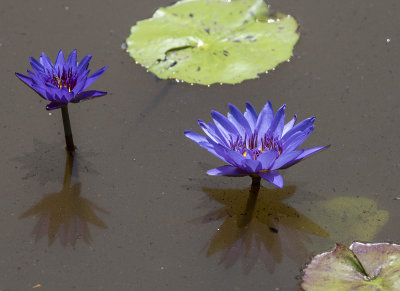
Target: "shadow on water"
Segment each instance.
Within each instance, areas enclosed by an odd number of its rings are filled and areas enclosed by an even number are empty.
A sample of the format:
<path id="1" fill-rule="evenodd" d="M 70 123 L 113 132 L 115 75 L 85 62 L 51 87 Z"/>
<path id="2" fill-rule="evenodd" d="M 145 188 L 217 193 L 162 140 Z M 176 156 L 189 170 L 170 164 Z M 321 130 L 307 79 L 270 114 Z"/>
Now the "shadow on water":
<path id="1" fill-rule="evenodd" d="M 62 191 L 47 195 L 35 205 L 20 215 L 20 219 L 36 215 L 38 220 L 32 232 L 35 242 L 38 242 L 41 238 L 47 234 L 49 246 L 53 244 L 58 236 L 60 242 L 64 247 L 68 245 L 75 246 L 78 240 L 82 239 L 89 245 L 92 240 L 88 225 L 90 223 L 102 229 L 107 229 L 107 225 L 95 214 L 94 209 L 103 213 L 109 213 L 86 198 L 81 197 L 81 182 L 71 185 L 71 179 L 73 171 L 74 155 L 66 152 L 66 161 L 63 185 Z"/>
<path id="2" fill-rule="evenodd" d="M 58 182 L 63 172 L 61 153 L 65 152 L 63 144 L 54 143 L 54 144 L 42 142 L 36 139 L 33 139 L 34 150 L 21 156 L 10 159 L 18 164 L 21 169 L 26 170 L 26 174 L 21 178 L 24 180 L 34 178 L 38 179 L 40 184 L 44 185 L 49 182 Z M 94 169 L 94 165 L 83 157 L 92 157 L 97 155 L 96 153 L 88 152 L 81 152 L 74 157 L 75 170 L 72 175 L 74 178 L 78 178 L 78 173 L 88 172 L 94 174 L 99 174 L 99 172 Z M 59 149 L 58 151 L 54 149 Z"/>
<path id="3" fill-rule="evenodd" d="M 261 188 L 257 197 L 249 194 L 250 188 L 240 190 L 203 188 L 204 192 L 212 199 L 224 205 L 223 207 L 191 221 L 192 223 L 203 224 L 223 220 L 222 224 L 207 245 L 207 258 L 221 252 L 220 264 L 228 268 L 242 260 L 243 273 L 248 274 L 260 258 L 269 272 L 273 273 L 276 264 L 280 264 L 284 255 L 300 264 L 307 260 L 308 254 L 306 244 L 311 242 L 310 234 L 322 237 L 329 237 L 329 233 L 324 229 L 307 217 L 282 201 L 294 195 L 296 186 L 288 186 L 281 189 L 273 189 Z"/>
<path id="4" fill-rule="evenodd" d="M 153 99 L 152 99 L 150 103 L 140 114 L 137 120 L 137 124 L 141 122 L 156 109 L 168 94 L 171 89 L 176 85 L 175 81 L 171 80 L 163 80 L 156 77 L 155 78 L 155 82 L 157 83 L 161 81 L 165 82 L 164 88 L 163 86 L 161 90 Z"/>

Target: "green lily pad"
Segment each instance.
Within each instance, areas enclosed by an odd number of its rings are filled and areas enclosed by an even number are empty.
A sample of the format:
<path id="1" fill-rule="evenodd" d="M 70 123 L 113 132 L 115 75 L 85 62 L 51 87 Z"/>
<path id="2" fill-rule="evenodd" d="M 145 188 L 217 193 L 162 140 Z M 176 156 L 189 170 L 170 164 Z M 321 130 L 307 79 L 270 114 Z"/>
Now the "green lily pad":
<path id="1" fill-rule="evenodd" d="M 400 245 L 387 243 L 363 243 L 355 242 L 348 248 L 343 245 L 337 244 L 335 250 L 320 254 L 314 257 L 308 266 L 305 268 L 303 277 L 302 288 L 307 291 L 320 290 L 332 291 L 359 290 L 376 290 L 385 291 L 400 290 Z"/>
<path id="2" fill-rule="evenodd" d="M 139 63 L 162 79 L 171 78 L 188 82 L 207 85 L 215 83 L 238 83 L 246 79 L 256 78 L 259 74 L 274 68 L 280 63 L 287 60 L 291 57 L 293 48 L 299 37 L 297 32 L 298 25 L 295 19 L 289 15 L 278 14 L 273 16 L 269 15 L 268 5 L 262 0 L 184 0 L 165 8 L 159 8 L 154 14 L 152 18 L 141 21 L 131 28 L 131 35 L 126 39 L 128 53 Z"/>

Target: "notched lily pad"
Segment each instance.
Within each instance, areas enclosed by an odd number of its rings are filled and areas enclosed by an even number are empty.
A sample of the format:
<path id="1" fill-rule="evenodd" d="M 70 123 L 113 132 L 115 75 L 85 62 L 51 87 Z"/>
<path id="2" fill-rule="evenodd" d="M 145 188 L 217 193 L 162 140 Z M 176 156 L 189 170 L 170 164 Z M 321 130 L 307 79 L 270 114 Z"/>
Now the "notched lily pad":
<path id="1" fill-rule="evenodd" d="M 135 60 L 162 79 L 171 78 L 188 82 L 206 85 L 217 83 L 238 83 L 246 79 L 256 78 L 258 74 L 268 71 L 291 57 L 293 48 L 299 37 L 297 32 L 298 25 L 295 19 L 289 15 L 269 15 L 268 7 L 263 0 L 182 0 L 171 6 L 158 9 L 152 18 L 141 21 L 131 28 L 131 34 L 127 39 L 127 51 Z"/>
<path id="2" fill-rule="evenodd" d="M 305 268 L 303 277 L 302 288 L 307 291 L 320 290 L 332 291 L 349 290 L 378 290 L 383 291 L 388 290 L 400 290 L 400 245 L 387 243 L 365 243 L 355 242 L 348 248 L 343 245 L 337 244 L 333 251 L 320 254 L 314 257 L 308 266 Z"/>

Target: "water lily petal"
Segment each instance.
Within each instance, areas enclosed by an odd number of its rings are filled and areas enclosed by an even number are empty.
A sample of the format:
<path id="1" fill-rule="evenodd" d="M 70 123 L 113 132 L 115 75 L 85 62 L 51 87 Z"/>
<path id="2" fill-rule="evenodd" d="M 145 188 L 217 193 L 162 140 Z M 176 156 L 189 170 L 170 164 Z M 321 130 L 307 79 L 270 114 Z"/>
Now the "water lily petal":
<path id="1" fill-rule="evenodd" d="M 32 80 L 32 84 L 36 84 L 38 86 L 43 86 L 41 85 L 45 82 L 43 74 L 40 74 L 42 73 L 36 75 L 35 73 L 28 69 L 27 71 Z"/>
<path id="2" fill-rule="evenodd" d="M 34 83 L 34 85 L 33 83 L 30 87 L 44 99 L 47 99 L 43 97 L 46 93 L 45 87 L 44 89 L 43 86 L 38 85 Z"/>
<path id="3" fill-rule="evenodd" d="M 103 96 L 107 94 L 107 92 L 100 91 L 94 90 L 89 90 L 91 91 L 86 91 L 79 94 L 75 97 L 71 99 L 72 104 L 73 103 L 76 103 L 85 99 L 86 99 Z"/>
<path id="4" fill-rule="evenodd" d="M 271 136 L 280 138 L 281 137 L 284 126 L 285 118 L 285 111 L 286 105 L 283 105 L 277 112 L 274 117 L 269 128 L 268 129 L 267 134 Z"/>
<path id="5" fill-rule="evenodd" d="M 30 63 L 35 72 L 35 73 L 39 73 L 42 72 L 42 74 L 45 70 L 42 64 L 35 59 L 36 58 L 30 57 Z"/>
<path id="6" fill-rule="evenodd" d="M 100 77 L 108 67 L 108 66 L 102 68 L 101 69 L 94 73 L 90 76 L 87 79 L 84 87 L 83 90 L 87 89 L 90 85 Z"/>
<path id="7" fill-rule="evenodd" d="M 283 137 L 290 129 L 292 129 L 297 119 L 297 115 L 295 114 L 293 119 L 288 122 L 284 127 L 282 134 Z"/>
<path id="8" fill-rule="evenodd" d="M 218 112 L 213 110 L 212 109 L 211 114 L 211 115 L 214 121 L 214 123 L 219 130 L 228 142 L 231 138 L 231 136 L 237 136 L 240 134 L 239 133 L 235 127 L 229 120 L 229 119 L 224 116 Z"/>
<path id="9" fill-rule="evenodd" d="M 229 164 L 230 163 L 226 158 L 224 155 L 220 155 L 220 154 L 216 152 L 215 147 L 210 141 L 209 139 L 207 142 L 199 142 L 198 144 L 212 154 L 216 156 L 216 157 Z"/>
<path id="10" fill-rule="evenodd" d="M 235 151 L 233 151 L 225 147 L 210 140 L 210 142 L 218 155 L 224 157 L 224 158 L 227 162 L 228 163 L 236 167 L 243 169 L 245 168 L 244 162 L 245 158 L 239 153 Z"/>
<path id="11" fill-rule="evenodd" d="M 330 145 L 326 145 L 328 146 L 315 147 L 307 149 L 304 149 L 302 153 L 296 158 L 298 159 L 303 159 L 313 154 L 329 147 L 330 147 Z"/>
<path id="12" fill-rule="evenodd" d="M 64 92 L 64 96 L 63 94 L 60 99 L 61 102 L 66 104 L 70 101 L 69 97 L 70 97 L 68 94 Z"/>
<path id="13" fill-rule="evenodd" d="M 67 102 L 72 102 L 70 101 L 74 98 L 75 94 L 74 93 L 69 91 L 68 89 L 64 87 L 65 88 L 61 88 L 62 95 L 64 96 L 65 100 L 67 100 Z"/>
<path id="14" fill-rule="evenodd" d="M 276 160 L 271 169 L 274 170 L 275 170 L 279 169 L 293 161 L 301 154 L 302 154 L 304 150 L 301 150 L 297 151 L 293 151 L 285 153 L 279 156 L 280 157 Z"/>
<path id="15" fill-rule="evenodd" d="M 192 140 L 197 143 L 204 142 L 208 142 L 206 137 L 202 135 L 192 131 L 186 130 L 184 133 L 184 135 Z"/>
<path id="16" fill-rule="evenodd" d="M 36 74 L 30 70 L 28 68 L 27 71 L 29 75 L 32 79 L 32 80 L 37 79 L 38 79 L 38 75 L 37 77 Z M 20 73 L 15 73 L 18 74 Z"/>
<path id="17" fill-rule="evenodd" d="M 209 175 L 219 175 L 238 176 L 244 176 L 249 174 L 238 168 L 234 167 L 230 165 L 226 165 L 224 166 L 223 166 L 208 170 L 207 173 Z"/>
<path id="18" fill-rule="evenodd" d="M 274 115 L 272 105 L 270 101 L 269 100 L 265 106 L 264 106 L 259 115 L 257 120 L 256 127 L 255 131 L 259 134 L 260 137 L 264 135 L 267 131 L 269 128 L 274 117 Z"/>
<path id="19" fill-rule="evenodd" d="M 66 65 L 71 68 L 76 68 L 77 66 L 77 51 L 76 49 L 72 51 L 68 57 Z"/>
<path id="20" fill-rule="evenodd" d="M 277 158 L 279 154 L 278 151 L 272 150 L 271 151 L 267 151 L 261 154 L 257 159 L 258 160 L 261 162 L 262 166 L 262 170 L 269 170 L 271 166 L 274 162 L 276 158 Z"/>
<path id="21" fill-rule="evenodd" d="M 284 142 L 288 139 L 294 134 L 298 132 L 301 132 L 306 130 L 313 126 L 314 120 L 315 122 L 315 117 L 311 117 L 302 121 L 291 129 L 283 136 L 282 137 L 282 141 Z"/>
<path id="22" fill-rule="evenodd" d="M 55 92 L 54 94 L 50 88 L 44 92 L 46 93 L 45 98 L 46 99 L 49 101 L 58 101 L 59 98 Z"/>
<path id="23" fill-rule="evenodd" d="M 83 91 L 86 83 L 87 77 L 88 75 L 90 70 L 85 70 L 87 71 L 83 71 L 80 75 L 79 73 L 78 76 L 76 80 L 76 84 L 74 88 L 73 87 L 73 92 L 76 94 L 78 94 Z"/>
<path id="24" fill-rule="evenodd" d="M 66 104 L 59 101 L 54 101 L 50 102 L 47 106 L 46 104 L 46 109 L 48 110 L 52 110 L 60 108 L 64 106 L 65 104 L 66 106 Z"/>
<path id="25" fill-rule="evenodd" d="M 203 131 L 204 132 L 205 132 L 207 136 L 217 143 L 224 144 L 222 145 L 228 146 L 228 143 L 223 136 L 219 131 L 214 124 L 210 123 L 208 125 L 204 122 L 202 120 L 198 120 L 198 123 Z"/>
<path id="26" fill-rule="evenodd" d="M 29 77 L 19 73 L 15 73 L 18 78 L 22 81 L 29 86 L 33 85 L 32 84 L 32 80 L 33 82 L 32 78 Z"/>
<path id="27" fill-rule="evenodd" d="M 252 131 L 250 126 L 247 120 L 244 116 L 239 110 L 238 108 L 231 104 L 229 104 L 230 114 L 228 115 L 228 119 L 234 124 L 242 136 L 246 135 L 245 134 L 249 137 L 252 135 Z"/>
<path id="28" fill-rule="evenodd" d="M 313 126 L 309 128 L 308 127 L 307 131 L 300 131 L 294 134 L 288 139 L 283 143 L 283 151 L 292 151 L 297 149 L 313 131 L 314 127 Z"/>
<path id="29" fill-rule="evenodd" d="M 53 64 L 46 54 L 43 51 L 42 54 L 40 58 L 39 59 L 40 63 L 46 68 L 47 67 L 51 68 L 54 67 Z"/>
<path id="30" fill-rule="evenodd" d="M 62 50 L 60 50 L 57 56 L 56 61 L 54 67 L 58 68 L 56 69 L 63 68 L 65 65 L 65 60 Z"/>
<path id="31" fill-rule="evenodd" d="M 254 108 L 250 103 L 246 102 L 246 110 L 244 114 L 244 116 L 247 120 L 251 128 L 251 131 L 254 132 L 254 130 L 255 130 L 258 117 L 258 115 Z"/>
<path id="32" fill-rule="evenodd" d="M 296 164 L 301 161 L 305 158 L 313 154 L 329 147 L 331 145 L 326 145 L 328 146 L 317 147 L 306 149 L 301 150 L 302 152 L 301 154 L 291 161 L 285 164 L 280 167 L 281 169 L 285 169 Z"/>
<path id="33" fill-rule="evenodd" d="M 86 70 L 92 57 L 90 54 L 86 56 L 79 62 L 77 72 L 78 74 L 82 74 L 84 70 Z"/>
<path id="34" fill-rule="evenodd" d="M 234 151 L 233 151 L 225 149 L 224 148 L 225 154 L 224 156 L 228 163 L 236 167 L 243 169 L 245 168 L 245 161 L 246 159 L 240 154 Z M 218 154 L 218 151 L 217 152 Z"/>
<path id="35" fill-rule="evenodd" d="M 258 160 L 248 159 L 244 159 L 244 163 L 245 169 L 248 173 L 256 173 L 262 170 L 262 163 Z"/>
<path id="36" fill-rule="evenodd" d="M 258 173 L 259 176 L 264 179 L 276 186 L 280 188 L 284 187 L 283 186 L 283 179 L 281 175 L 278 172 L 274 171 L 268 171 L 266 172 L 262 172 Z"/>

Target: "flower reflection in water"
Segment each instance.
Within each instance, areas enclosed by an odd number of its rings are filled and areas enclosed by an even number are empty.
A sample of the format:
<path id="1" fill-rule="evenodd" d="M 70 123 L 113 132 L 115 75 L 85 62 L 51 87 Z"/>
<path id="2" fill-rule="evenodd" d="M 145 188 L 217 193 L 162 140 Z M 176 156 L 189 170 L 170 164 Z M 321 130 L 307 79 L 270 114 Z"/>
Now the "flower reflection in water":
<path id="1" fill-rule="evenodd" d="M 74 154 L 67 153 L 63 187 L 61 191 L 47 195 L 35 205 L 20 215 L 19 219 L 34 216 L 38 216 L 38 221 L 32 232 L 36 242 L 40 240 L 43 236 L 48 235 L 48 241 L 49 245 L 53 244 L 57 236 L 64 247 L 68 245 L 75 246 L 77 241 L 82 238 L 88 245 L 92 241 L 87 223 L 91 223 L 102 229 L 107 229 L 106 224 L 95 214 L 93 209 L 107 214 L 106 211 L 87 199 L 81 197 L 81 183 L 77 183 L 71 186 L 71 180 L 74 158 Z"/>
<path id="2" fill-rule="evenodd" d="M 296 186 L 288 186 L 281 189 L 273 189 L 261 188 L 258 195 L 249 188 L 242 190 L 202 188 L 204 192 L 212 199 L 222 203 L 224 207 L 191 221 L 195 223 L 210 223 L 217 220 L 226 219 L 209 242 L 207 253 L 208 257 L 220 252 L 221 256 L 220 262 L 227 268 L 231 267 L 237 262 L 242 261 L 244 274 L 248 274 L 260 258 L 269 272 L 273 273 L 276 264 L 281 263 L 284 254 L 301 265 L 308 257 L 306 243 L 311 243 L 310 234 L 322 237 L 330 236 L 324 229 L 296 210 L 282 201 L 294 195 Z"/>

